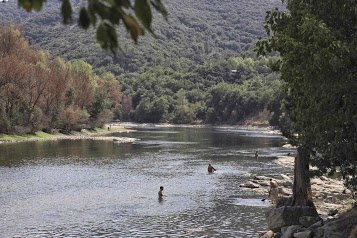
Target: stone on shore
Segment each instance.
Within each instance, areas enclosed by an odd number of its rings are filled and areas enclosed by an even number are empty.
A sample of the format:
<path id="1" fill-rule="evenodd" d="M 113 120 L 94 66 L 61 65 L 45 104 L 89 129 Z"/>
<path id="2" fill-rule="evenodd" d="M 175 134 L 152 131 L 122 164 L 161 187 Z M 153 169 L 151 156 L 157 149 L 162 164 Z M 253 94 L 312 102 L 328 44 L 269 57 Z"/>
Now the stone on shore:
<path id="1" fill-rule="evenodd" d="M 252 182 L 247 182 L 249 183 L 240 184 L 239 187 L 252 188 L 259 188 L 260 186 L 259 185 Z"/>
<path id="2" fill-rule="evenodd" d="M 267 232 L 262 236 L 259 237 L 261 238 L 273 238 L 274 236 L 274 232 L 270 230 Z"/>
<path id="3" fill-rule="evenodd" d="M 266 213 L 266 219 L 268 224 L 268 228 L 273 231 L 277 232 L 281 230 L 282 227 L 296 225 L 302 226 L 303 225 L 299 222 L 300 217 L 306 216 L 315 217 L 319 217 L 317 212 L 315 208 L 306 206 L 282 206 L 284 207 L 274 208 L 270 210 Z"/>
<path id="4" fill-rule="evenodd" d="M 323 238 L 328 237 L 335 238 L 333 237 L 340 238 L 356 238 L 357 230 L 357 205 L 350 210 L 340 216 L 340 217 L 326 221 L 324 225 L 313 230 L 314 234 L 314 238 Z"/>

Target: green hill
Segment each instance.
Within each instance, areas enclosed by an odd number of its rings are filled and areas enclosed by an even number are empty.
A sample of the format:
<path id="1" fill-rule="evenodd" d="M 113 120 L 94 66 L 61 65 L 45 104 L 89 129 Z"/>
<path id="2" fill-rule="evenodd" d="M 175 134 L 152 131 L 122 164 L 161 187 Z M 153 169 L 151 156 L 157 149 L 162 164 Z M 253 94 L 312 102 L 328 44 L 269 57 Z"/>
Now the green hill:
<path id="1" fill-rule="evenodd" d="M 250 49 L 258 37 L 264 35 L 263 23 L 265 12 L 276 7 L 282 7 L 281 0 L 246 0 L 242 1 L 230 0 L 185 0 L 182 4 L 172 0 L 164 2 L 169 12 L 169 22 L 165 22 L 160 16 L 156 16 L 154 23 L 156 38 L 148 33 L 136 45 L 128 38 L 128 34 L 121 28 L 121 51 L 114 60 L 110 53 L 102 51 L 96 44 L 93 30 L 85 31 L 78 28 L 75 23 L 68 27 L 61 24 L 59 3 L 49 1 L 41 13 L 28 13 L 21 9 L 18 9 L 16 0 L 0 4 L 0 17 L 3 22 L 14 21 L 22 24 L 25 35 L 30 42 L 66 59 L 83 59 L 97 68 L 103 68 L 118 74 L 123 73 L 137 72 L 148 67 L 154 67 L 158 65 L 178 70 L 190 68 L 194 65 L 216 60 L 229 58 Z"/>
<path id="2" fill-rule="evenodd" d="M 136 46 L 123 28 L 119 30 L 121 51 L 115 57 L 109 52 L 102 51 L 96 43 L 93 29 L 85 31 L 76 27 L 76 19 L 70 26 L 63 26 L 58 2 L 49 2 L 40 13 L 33 12 L 28 13 L 18 8 L 15 0 L 0 4 L 0 17 L 3 22 L 16 22 L 22 25 L 24 34 L 31 44 L 35 45 L 67 60 L 81 59 L 91 64 L 98 75 L 108 70 L 116 75 L 122 86 L 122 91 L 125 96 L 123 102 L 127 102 L 118 118 L 146 122 L 164 122 L 191 123 L 195 121 L 215 123 L 237 123 L 272 106 L 277 99 L 279 85 L 278 76 L 272 73 L 267 65 L 273 58 L 257 58 L 251 50 L 258 38 L 264 35 L 263 23 L 266 11 L 283 6 L 280 0 L 186 0 L 180 3 L 172 0 L 164 1 L 169 13 L 169 23 L 159 15 L 154 17 L 154 27 L 155 37 L 149 33 L 140 39 Z M 80 1 L 74 1 L 74 12 L 78 12 Z"/>

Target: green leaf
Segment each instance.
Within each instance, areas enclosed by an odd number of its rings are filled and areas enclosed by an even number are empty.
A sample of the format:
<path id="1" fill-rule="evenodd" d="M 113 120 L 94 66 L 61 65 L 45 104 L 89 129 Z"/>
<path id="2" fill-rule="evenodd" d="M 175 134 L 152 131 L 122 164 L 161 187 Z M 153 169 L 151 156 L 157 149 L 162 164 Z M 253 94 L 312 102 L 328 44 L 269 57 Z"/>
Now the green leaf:
<path id="1" fill-rule="evenodd" d="M 88 13 L 85 7 L 82 7 L 80 11 L 78 22 L 78 25 L 84 29 L 88 29 L 88 28 L 90 24 L 90 19 L 88 15 Z"/>
<path id="2" fill-rule="evenodd" d="M 112 24 L 109 21 L 105 20 L 98 26 L 96 34 L 97 40 L 97 41 L 102 48 L 108 50 L 109 48 L 114 55 L 118 50 L 118 43 L 116 30 Z"/>
<path id="3" fill-rule="evenodd" d="M 96 1 L 94 4 L 94 11 L 103 19 L 108 19 L 108 18 L 110 14 L 110 5 L 108 3 L 101 1 Z"/>
<path id="4" fill-rule="evenodd" d="M 109 13 L 107 19 L 114 24 L 119 25 L 120 20 L 122 17 L 122 13 L 117 8 L 113 7 L 111 9 L 110 7 Z"/>
<path id="5" fill-rule="evenodd" d="M 131 2 L 128 0 L 114 0 L 115 5 L 119 7 L 121 7 L 130 8 L 131 6 Z"/>
<path id="6" fill-rule="evenodd" d="M 154 8 L 159 12 L 160 12 L 166 21 L 168 20 L 168 13 L 161 0 L 151 0 L 151 3 Z"/>
<path id="7" fill-rule="evenodd" d="M 44 1 L 45 2 L 47 1 L 45 0 L 34 0 L 33 3 L 33 9 L 37 11 L 40 11 L 42 9 Z"/>
<path id="8" fill-rule="evenodd" d="M 23 8 L 27 11 L 29 12 L 33 9 L 37 11 L 40 11 L 42 9 L 44 1 L 45 2 L 47 1 L 45 0 L 18 0 L 18 6 Z"/>
<path id="9" fill-rule="evenodd" d="M 124 16 L 123 17 L 123 21 L 127 29 L 130 33 L 133 40 L 134 40 L 136 44 L 139 36 L 144 34 L 144 30 L 140 27 L 138 23 L 134 17 L 130 15 L 126 15 Z"/>
<path id="10" fill-rule="evenodd" d="M 90 19 L 90 21 L 94 27 L 96 25 L 97 19 L 95 12 L 95 5 L 93 1 L 92 1 L 90 2 L 89 2 L 87 10 L 88 15 Z"/>
<path id="11" fill-rule="evenodd" d="M 72 19 L 72 9 L 71 4 L 69 0 L 63 0 L 61 8 L 61 14 L 62 12 L 63 20 L 64 24 L 68 24 Z"/>
<path id="12" fill-rule="evenodd" d="M 136 15 L 143 25 L 144 27 L 150 31 L 151 31 L 152 15 L 151 9 L 149 4 L 147 0 L 135 0 L 134 8 L 135 12 Z"/>

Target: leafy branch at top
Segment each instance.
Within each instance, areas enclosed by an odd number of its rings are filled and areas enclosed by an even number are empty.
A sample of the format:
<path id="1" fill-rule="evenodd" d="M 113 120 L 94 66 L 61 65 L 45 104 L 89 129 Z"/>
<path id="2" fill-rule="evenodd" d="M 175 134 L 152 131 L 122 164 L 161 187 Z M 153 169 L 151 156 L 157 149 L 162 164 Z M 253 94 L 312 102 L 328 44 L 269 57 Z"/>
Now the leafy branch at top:
<path id="1" fill-rule="evenodd" d="M 144 34 L 145 30 L 147 30 L 151 33 L 153 33 L 151 25 L 153 17 L 152 10 L 154 9 L 158 12 L 167 20 L 168 13 L 161 0 L 137 0 L 133 1 L 127 0 L 87 0 L 87 6 L 82 7 L 79 12 L 78 25 L 84 29 L 88 29 L 91 25 L 96 28 L 96 37 L 97 41 L 103 49 L 109 50 L 113 53 L 115 53 L 120 49 L 116 29 L 122 20 L 125 27 L 130 34 L 135 43 L 137 43 L 139 36 Z M 28 11 L 40 11 L 47 0 L 18 0 L 18 5 Z M 64 24 L 72 23 L 73 17 L 72 19 L 73 12 L 70 0 L 62 0 L 61 11 Z"/>

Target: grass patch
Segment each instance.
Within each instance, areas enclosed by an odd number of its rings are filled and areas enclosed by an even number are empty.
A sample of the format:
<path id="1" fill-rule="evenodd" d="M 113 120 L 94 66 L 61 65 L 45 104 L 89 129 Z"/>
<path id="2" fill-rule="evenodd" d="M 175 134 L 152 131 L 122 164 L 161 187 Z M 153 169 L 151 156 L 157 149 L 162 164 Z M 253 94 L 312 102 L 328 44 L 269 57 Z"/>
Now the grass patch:
<path id="1" fill-rule="evenodd" d="M 52 134 L 46 133 L 42 131 L 38 131 L 40 132 L 36 132 L 35 135 L 36 139 L 37 137 L 42 138 L 49 138 L 54 137 L 60 134 Z"/>
<path id="2" fill-rule="evenodd" d="M 0 140 L 8 141 L 13 140 L 18 140 L 25 139 L 27 138 L 23 136 L 13 135 L 0 134 Z"/>
<path id="3" fill-rule="evenodd" d="M 55 134 L 46 133 L 42 131 L 39 131 L 34 134 L 20 135 L 16 135 L 0 134 L 0 141 L 19 141 L 37 139 L 47 139 L 64 136 L 66 135 L 62 133 L 53 133 Z M 88 130 L 84 129 L 81 132 L 75 131 L 70 132 L 69 135 L 76 136 L 84 136 L 88 135 L 91 136 L 96 135 L 100 135 L 117 132 L 121 132 L 128 131 L 128 130 L 122 127 L 118 126 L 110 126 L 109 131 L 107 127 L 100 128 L 96 128 L 92 130 Z"/>
<path id="4" fill-rule="evenodd" d="M 44 138 L 50 138 L 63 135 L 63 134 L 58 133 L 56 134 L 52 134 L 46 133 L 42 131 L 39 131 L 34 134 L 20 135 L 14 135 L 0 134 L 0 140 L 3 141 L 23 140 L 29 139 Z"/>

